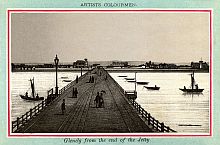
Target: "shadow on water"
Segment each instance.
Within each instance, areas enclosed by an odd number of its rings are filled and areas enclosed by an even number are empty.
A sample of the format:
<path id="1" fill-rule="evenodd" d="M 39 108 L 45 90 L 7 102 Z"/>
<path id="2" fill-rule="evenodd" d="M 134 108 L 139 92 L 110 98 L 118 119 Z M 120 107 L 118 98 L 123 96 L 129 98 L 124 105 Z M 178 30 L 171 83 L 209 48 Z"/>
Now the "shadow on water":
<path id="1" fill-rule="evenodd" d="M 182 93 L 182 95 L 192 97 L 193 98 L 195 96 L 204 96 L 202 92 L 197 92 L 189 93 L 186 92 Z"/>

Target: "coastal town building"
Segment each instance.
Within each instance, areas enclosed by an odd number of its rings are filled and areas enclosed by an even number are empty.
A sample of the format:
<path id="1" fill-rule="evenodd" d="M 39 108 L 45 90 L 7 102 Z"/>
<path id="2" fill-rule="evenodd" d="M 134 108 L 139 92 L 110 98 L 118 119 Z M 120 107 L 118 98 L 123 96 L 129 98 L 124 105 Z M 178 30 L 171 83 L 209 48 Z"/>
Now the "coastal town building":
<path id="1" fill-rule="evenodd" d="M 112 63 L 107 67 L 128 67 L 129 66 L 127 61 L 112 61 Z"/>
<path id="2" fill-rule="evenodd" d="M 202 60 L 198 62 L 191 62 L 191 68 L 196 69 L 209 69 L 209 64 L 208 66 L 207 62 L 203 62 Z"/>
<path id="3" fill-rule="evenodd" d="M 75 62 L 73 62 L 73 68 L 85 68 L 86 66 L 86 61 L 84 60 L 78 60 Z"/>

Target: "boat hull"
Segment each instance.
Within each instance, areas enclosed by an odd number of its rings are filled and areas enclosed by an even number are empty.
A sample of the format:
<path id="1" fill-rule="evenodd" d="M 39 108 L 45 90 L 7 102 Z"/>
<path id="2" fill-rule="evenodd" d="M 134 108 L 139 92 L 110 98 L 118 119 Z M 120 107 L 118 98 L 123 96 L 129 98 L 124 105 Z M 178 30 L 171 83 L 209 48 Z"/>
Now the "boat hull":
<path id="1" fill-rule="evenodd" d="M 149 84 L 149 82 L 135 82 L 140 85 L 145 85 Z"/>
<path id="2" fill-rule="evenodd" d="M 126 77 L 128 76 L 120 75 L 122 76 L 117 76 L 120 77 Z"/>
<path id="3" fill-rule="evenodd" d="M 135 78 L 125 78 L 125 80 L 135 80 Z"/>
<path id="4" fill-rule="evenodd" d="M 27 97 L 23 95 L 20 95 L 21 98 L 27 100 L 37 101 L 40 100 L 44 100 L 44 97 L 35 98 Z"/>
<path id="5" fill-rule="evenodd" d="M 182 89 L 180 88 L 181 91 L 189 93 L 199 93 L 203 92 L 204 89 Z"/>
<path id="6" fill-rule="evenodd" d="M 73 80 L 63 80 L 63 82 L 71 82 Z"/>
<path id="7" fill-rule="evenodd" d="M 159 90 L 161 88 L 159 87 L 146 87 L 145 85 L 145 89 L 146 88 L 149 90 Z"/>
<path id="8" fill-rule="evenodd" d="M 127 82 L 134 83 L 135 83 L 135 80 L 127 80 Z"/>

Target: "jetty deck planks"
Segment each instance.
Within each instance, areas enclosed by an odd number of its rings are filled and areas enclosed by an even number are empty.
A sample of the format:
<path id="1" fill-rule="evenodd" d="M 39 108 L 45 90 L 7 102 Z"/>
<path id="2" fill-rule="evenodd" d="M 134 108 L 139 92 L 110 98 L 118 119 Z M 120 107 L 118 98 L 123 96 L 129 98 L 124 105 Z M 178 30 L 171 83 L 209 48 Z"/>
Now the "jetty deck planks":
<path id="1" fill-rule="evenodd" d="M 129 103 L 125 96 L 115 82 L 103 68 L 97 68 L 89 72 L 80 79 L 78 83 L 74 82 L 72 86 L 59 96 L 59 98 L 23 127 L 19 132 L 26 133 L 122 133 L 149 132 L 153 132 L 144 122 L 139 116 L 135 109 Z M 97 92 L 104 91 L 103 95 L 104 103 L 104 107 L 100 108 L 96 108 L 94 100 Z M 66 105 L 66 112 L 63 116 L 61 113 L 61 104 L 63 99 L 65 99 Z M 72 98 L 72 93 L 73 87 L 77 88 L 79 93 L 77 98 Z M 91 75 L 95 78 L 95 83 L 88 83 L 89 79 Z"/>

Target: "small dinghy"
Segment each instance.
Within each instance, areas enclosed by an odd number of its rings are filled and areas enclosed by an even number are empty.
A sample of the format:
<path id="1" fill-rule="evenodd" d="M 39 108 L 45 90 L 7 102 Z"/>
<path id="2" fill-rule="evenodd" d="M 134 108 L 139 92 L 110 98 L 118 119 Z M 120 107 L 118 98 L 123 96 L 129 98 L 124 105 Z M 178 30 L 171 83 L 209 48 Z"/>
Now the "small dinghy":
<path id="1" fill-rule="evenodd" d="M 149 84 L 149 82 L 135 82 L 140 85 L 145 85 Z"/>
<path id="2" fill-rule="evenodd" d="M 149 90 L 159 90 L 160 88 L 161 87 L 157 87 L 156 85 L 153 87 L 143 86 Z"/>

